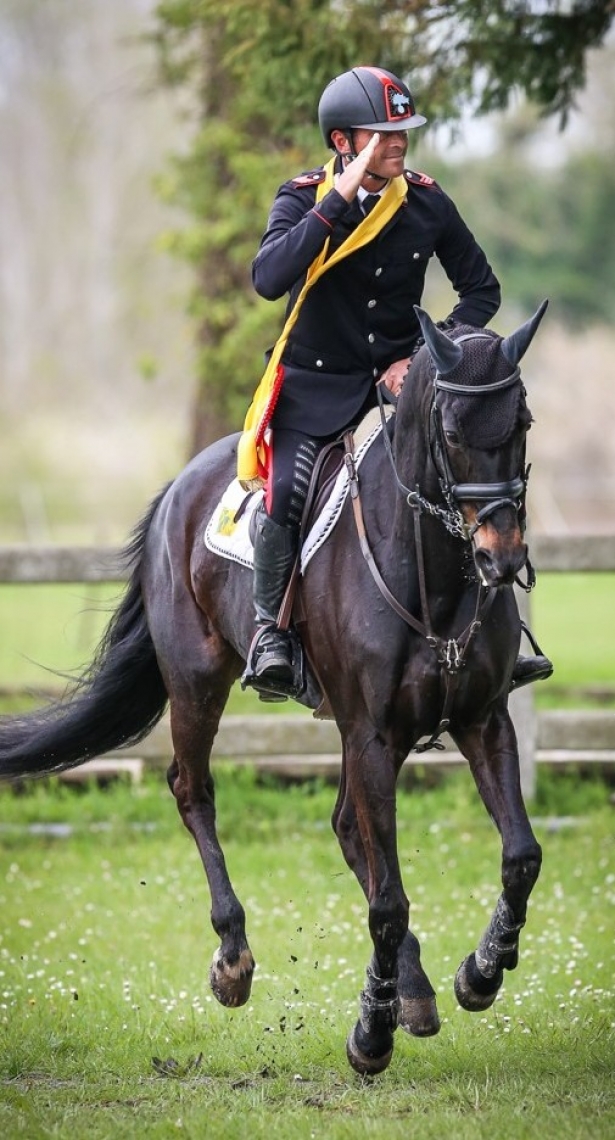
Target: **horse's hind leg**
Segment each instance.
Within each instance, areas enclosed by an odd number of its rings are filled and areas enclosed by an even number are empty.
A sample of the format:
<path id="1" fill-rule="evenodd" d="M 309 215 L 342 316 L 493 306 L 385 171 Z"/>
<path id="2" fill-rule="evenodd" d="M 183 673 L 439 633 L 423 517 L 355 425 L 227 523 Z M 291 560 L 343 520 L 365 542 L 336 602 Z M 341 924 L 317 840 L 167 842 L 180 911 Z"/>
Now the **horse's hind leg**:
<path id="1" fill-rule="evenodd" d="M 502 891 L 490 921 L 476 950 L 461 963 L 455 981 L 455 993 L 460 1005 L 470 1011 L 484 1010 L 492 1004 L 502 983 L 504 969 L 512 970 L 517 966 L 519 932 L 525 923 L 528 899 L 540 872 L 541 849 L 532 832 L 520 788 L 518 753 L 513 726 L 507 713 L 493 714 L 487 726 L 454 735 L 456 742 L 469 761 L 474 778 L 486 808 L 498 827 L 502 840 Z"/>
<path id="2" fill-rule="evenodd" d="M 170 712 L 174 757 L 167 777 L 183 822 L 195 839 L 207 877 L 212 902 L 211 922 L 222 943 L 214 955 L 210 973 L 212 991 L 218 1000 L 227 1007 L 240 1006 L 248 1000 L 254 968 L 254 961 L 246 939 L 244 911 L 232 887 L 216 831 L 214 785 L 210 770 L 210 753 L 231 685 L 238 672 L 234 657 L 215 635 L 210 634 L 198 646 L 199 665 L 188 673 L 173 677 L 173 686 L 170 696 Z M 184 638 L 181 657 L 190 655 Z"/>

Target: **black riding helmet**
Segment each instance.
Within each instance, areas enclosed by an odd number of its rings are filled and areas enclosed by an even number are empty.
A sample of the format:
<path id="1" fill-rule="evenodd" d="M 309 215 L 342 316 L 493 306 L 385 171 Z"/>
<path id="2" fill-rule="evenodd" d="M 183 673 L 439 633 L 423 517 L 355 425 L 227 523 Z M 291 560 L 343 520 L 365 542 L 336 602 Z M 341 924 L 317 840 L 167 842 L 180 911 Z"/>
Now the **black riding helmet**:
<path id="1" fill-rule="evenodd" d="M 366 129 L 377 131 L 405 130 L 423 125 L 427 121 L 422 115 L 416 114 L 412 95 L 405 83 L 391 73 L 381 68 L 361 66 L 344 73 L 332 80 L 325 89 L 319 101 L 318 116 L 321 130 L 328 147 L 332 147 L 331 132 L 335 129 L 343 130 Z"/>

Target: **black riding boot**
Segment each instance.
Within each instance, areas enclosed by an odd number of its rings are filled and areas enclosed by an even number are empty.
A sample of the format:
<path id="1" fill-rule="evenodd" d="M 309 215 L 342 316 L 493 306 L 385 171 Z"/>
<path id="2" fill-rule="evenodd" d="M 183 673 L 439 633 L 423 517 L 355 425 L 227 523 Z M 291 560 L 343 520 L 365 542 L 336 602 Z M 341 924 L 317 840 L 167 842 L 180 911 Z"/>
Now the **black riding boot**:
<path id="1" fill-rule="evenodd" d="M 526 623 L 522 622 L 522 630 L 528 638 L 534 652 L 534 656 L 527 656 L 519 655 L 515 664 L 510 689 L 514 691 L 523 686 L 539 680 L 547 679 L 553 674 L 553 664 L 542 652 Z"/>
<path id="2" fill-rule="evenodd" d="M 254 649 L 253 666 L 256 688 L 260 679 L 272 688 L 281 683 L 285 687 L 292 685 L 294 679 L 292 642 L 288 631 L 277 629 L 278 615 L 296 557 L 298 541 L 298 528 L 280 526 L 263 511 L 259 513 L 254 542 L 254 570 L 253 593 L 257 625 L 263 629 Z"/>

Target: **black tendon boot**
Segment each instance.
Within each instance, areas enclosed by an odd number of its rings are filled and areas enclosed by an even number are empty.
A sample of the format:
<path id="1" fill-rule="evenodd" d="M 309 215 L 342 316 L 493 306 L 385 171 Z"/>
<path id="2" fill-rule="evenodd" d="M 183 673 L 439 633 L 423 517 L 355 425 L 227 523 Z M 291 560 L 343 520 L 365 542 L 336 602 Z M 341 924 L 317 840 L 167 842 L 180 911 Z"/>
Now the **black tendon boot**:
<path id="1" fill-rule="evenodd" d="M 526 624 L 522 622 L 522 630 L 529 640 L 534 652 L 534 656 L 527 656 L 519 655 L 514 667 L 510 690 L 514 691 L 523 686 L 538 680 L 548 679 L 553 674 L 553 666 L 551 661 L 544 655 Z"/>
<path id="2" fill-rule="evenodd" d="M 277 628 L 278 615 L 296 557 L 298 540 L 298 528 L 280 526 L 263 511 L 259 513 L 254 542 L 254 602 L 258 629 L 243 681 L 264 692 L 294 695 L 295 681 L 294 646 L 291 632 Z"/>

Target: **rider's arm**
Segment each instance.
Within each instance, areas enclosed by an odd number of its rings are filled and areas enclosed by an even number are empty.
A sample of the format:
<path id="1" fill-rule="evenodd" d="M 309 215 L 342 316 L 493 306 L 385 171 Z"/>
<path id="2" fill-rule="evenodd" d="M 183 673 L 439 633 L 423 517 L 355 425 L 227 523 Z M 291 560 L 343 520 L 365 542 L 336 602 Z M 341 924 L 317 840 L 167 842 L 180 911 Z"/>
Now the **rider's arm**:
<path id="1" fill-rule="evenodd" d="M 253 281 L 256 291 L 265 298 L 274 300 L 291 291 L 294 286 L 303 279 L 309 267 L 320 252 L 337 221 L 347 213 L 363 181 L 380 138 L 379 132 L 375 132 L 361 152 L 349 161 L 345 161 L 341 169 L 335 176 L 335 186 L 316 204 L 316 187 L 326 177 L 323 169 L 301 176 L 282 187 L 275 199 L 266 231 L 253 264 Z"/>
<path id="2" fill-rule="evenodd" d="M 315 186 L 297 187 L 291 182 L 281 187 L 274 201 L 268 221 L 267 228 L 252 266 L 252 278 L 256 292 L 268 300 L 275 300 L 289 292 L 296 283 L 304 277 L 309 267 L 321 251 L 337 220 L 349 210 L 349 204 L 336 189 L 331 189 L 318 204 L 315 204 Z"/>

